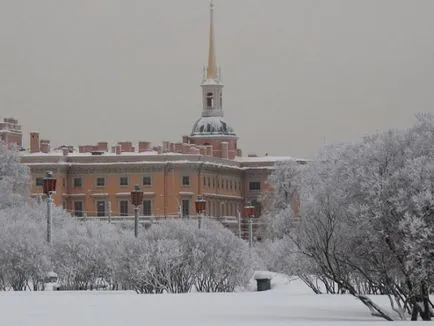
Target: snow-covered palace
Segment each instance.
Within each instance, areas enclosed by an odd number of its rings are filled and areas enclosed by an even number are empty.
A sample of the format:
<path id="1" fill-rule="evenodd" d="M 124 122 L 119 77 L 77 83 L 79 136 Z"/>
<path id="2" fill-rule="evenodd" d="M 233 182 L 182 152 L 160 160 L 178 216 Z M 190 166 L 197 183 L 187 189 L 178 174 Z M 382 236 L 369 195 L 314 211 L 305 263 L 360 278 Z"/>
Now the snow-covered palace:
<path id="1" fill-rule="evenodd" d="M 239 214 L 243 215 L 243 207 L 249 203 L 255 207 L 256 225 L 261 225 L 261 216 L 265 203 L 261 202 L 264 192 L 271 190 L 267 186 L 267 178 L 273 169 L 276 161 L 288 158 L 266 156 L 262 157 L 252 156 L 242 157 L 242 152 L 237 146 L 238 137 L 229 123 L 225 121 L 223 107 L 223 83 L 216 63 L 214 29 L 214 6 L 211 2 L 208 65 L 205 70 L 201 86 L 202 90 L 203 106 L 201 115 L 194 124 L 190 136 L 182 136 L 182 141 L 176 143 L 164 141 L 161 146 L 152 146 L 149 142 L 141 141 L 136 146 L 129 142 L 120 142 L 111 147 L 107 142 L 100 142 L 96 145 L 64 146 L 51 150 L 49 140 L 40 139 L 39 133 L 35 132 L 30 133 L 30 148 L 22 152 L 22 162 L 30 167 L 32 175 L 32 193 L 34 197 L 42 196 L 42 185 L 45 171 L 52 170 L 57 180 L 57 187 L 53 202 L 79 217 L 121 219 L 133 218 L 133 207 L 131 203 L 130 193 L 136 184 L 140 186 L 144 193 L 144 199 L 140 209 L 141 221 L 150 221 L 162 218 L 196 216 L 195 203 L 197 196 L 203 196 L 206 201 L 206 215 L 220 220 L 228 226 L 237 224 L 237 218 Z M 16 120 L 8 118 L 0 126 L 0 137 L 4 142 L 22 144 L 21 128 Z"/>

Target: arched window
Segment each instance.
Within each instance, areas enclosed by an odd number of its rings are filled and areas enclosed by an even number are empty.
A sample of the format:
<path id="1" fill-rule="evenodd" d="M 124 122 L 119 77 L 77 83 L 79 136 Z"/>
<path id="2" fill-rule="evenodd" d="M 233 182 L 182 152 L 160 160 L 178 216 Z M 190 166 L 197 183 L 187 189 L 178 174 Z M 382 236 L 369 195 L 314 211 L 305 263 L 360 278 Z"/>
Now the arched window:
<path id="1" fill-rule="evenodd" d="M 213 93 L 207 93 L 206 99 L 207 101 L 207 108 L 209 109 L 213 108 L 214 104 Z"/>
<path id="2" fill-rule="evenodd" d="M 223 100 L 222 91 L 220 94 L 220 106 L 222 109 L 223 105 Z"/>

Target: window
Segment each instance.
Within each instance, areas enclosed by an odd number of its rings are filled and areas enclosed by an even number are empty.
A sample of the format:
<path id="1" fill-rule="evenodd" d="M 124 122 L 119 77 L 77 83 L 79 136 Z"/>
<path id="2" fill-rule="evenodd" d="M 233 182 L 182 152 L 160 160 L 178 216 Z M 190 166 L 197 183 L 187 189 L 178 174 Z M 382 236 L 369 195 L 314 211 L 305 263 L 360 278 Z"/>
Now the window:
<path id="1" fill-rule="evenodd" d="M 190 208 L 190 200 L 186 199 L 185 199 L 183 200 L 182 201 L 182 217 L 187 217 L 191 214 L 189 214 Z"/>
<path id="2" fill-rule="evenodd" d="M 120 177 L 120 186 L 128 186 L 128 177 L 124 176 L 122 177 Z"/>
<path id="3" fill-rule="evenodd" d="M 208 188 L 209 187 L 211 187 L 211 181 L 209 176 L 207 179 Z"/>
<path id="4" fill-rule="evenodd" d="M 152 204 L 151 200 L 144 200 L 143 203 L 143 215 L 146 216 L 152 216 Z"/>
<path id="5" fill-rule="evenodd" d="M 249 185 L 249 190 L 260 190 L 261 186 L 260 187 L 260 182 L 250 182 Z"/>
<path id="6" fill-rule="evenodd" d="M 206 177 L 203 177 L 203 185 L 206 186 Z"/>
<path id="7" fill-rule="evenodd" d="M 228 183 L 229 184 L 228 180 L 226 178 L 225 184 L 226 182 L 226 189 L 229 189 Z"/>
<path id="8" fill-rule="evenodd" d="M 120 216 L 128 216 L 129 214 L 128 209 L 129 211 L 129 202 L 126 200 L 122 200 L 119 202 L 119 206 Z"/>
<path id="9" fill-rule="evenodd" d="M 82 186 L 82 178 L 80 177 L 76 177 L 74 178 L 73 179 L 73 188 L 81 188 Z"/>
<path id="10" fill-rule="evenodd" d="M 231 179 L 229 183 L 230 187 L 230 191 L 231 190 L 233 189 L 233 182 Z"/>
<path id="11" fill-rule="evenodd" d="M 96 186 L 99 187 L 104 187 L 105 185 L 105 178 L 103 177 L 97 177 L 96 180 Z"/>
<path id="12" fill-rule="evenodd" d="M 81 201 L 75 201 L 74 204 L 74 213 L 73 211 L 74 216 L 79 217 L 83 217 L 83 202 Z"/>
<path id="13" fill-rule="evenodd" d="M 220 106 L 223 107 L 223 96 L 221 91 L 220 96 Z"/>
<path id="14" fill-rule="evenodd" d="M 102 217 L 106 216 L 105 208 L 106 204 L 105 206 L 105 201 L 97 201 L 97 215 L 98 217 Z"/>
<path id="15" fill-rule="evenodd" d="M 41 177 L 37 177 L 35 181 L 35 185 L 38 186 L 43 186 L 43 178 Z"/>
<path id="16" fill-rule="evenodd" d="M 183 176 L 182 179 L 182 185 L 185 186 L 189 186 L 190 184 L 190 177 L 188 176 Z"/>
<path id="17" fill-rule="evenodd" d="M 207 108 L 209 109 L 213 108 L 213 93 L 207 93 L 207 98 L 206 96 L 207 104 Z"/>
<path id="18" fill-rule="evenodd" d="M 150 176 L 144 176 L 143 179 L 143 186 L 150 186 L 152 185 L 152 181 Z"/>

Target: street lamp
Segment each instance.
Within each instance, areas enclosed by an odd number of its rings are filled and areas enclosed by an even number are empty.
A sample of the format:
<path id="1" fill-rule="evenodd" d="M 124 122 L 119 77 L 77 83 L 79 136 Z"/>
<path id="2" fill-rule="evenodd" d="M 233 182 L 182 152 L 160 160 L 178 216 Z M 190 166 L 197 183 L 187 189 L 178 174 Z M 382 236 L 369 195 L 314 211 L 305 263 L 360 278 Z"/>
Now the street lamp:
<path id="1" fill-rule="evenodd" d="M 198 220 L 198 227 L 200 230 L 202 222 L 202 217 L 204 213 L 206 210 L 206 200 L 202 197 L 204 196 L 197 196 L 197 200 L 195 202 L 196 213 L 197 213 L 199 217 Z"/>
<path id="2" fill-rule="evenodd" d="M 252 247 L 253 243 L 253 224 L 254 212 L 255 207 L 253 206 L 250 203 L 244 207 L 244 215 L 248 217 L 249 219 L 249 247 Z"/>
<path id="3" fill-rule="evenodd" d="M 56 187 L 56 179 L 53 175 L 53 171 L 46 171 L 45 178 L 44 176 L 43 183 L 43 191 L 47 196 L 47 240 L 48 244 L 51 244 L 52 232 L 52 195 L 54 191 L 55 193 Z"/>
<path id="4" fill-rule="evenodd" d="M 139 214 L 139 207 L 142 203 L 144 194 L 143 193 L 140 189 L 139 185 L 135 185 L 134 189 L 131 193 L 131 201 L 134 207 L 135 218 L 134 231 L 135 237 L 138 237 Z"/>

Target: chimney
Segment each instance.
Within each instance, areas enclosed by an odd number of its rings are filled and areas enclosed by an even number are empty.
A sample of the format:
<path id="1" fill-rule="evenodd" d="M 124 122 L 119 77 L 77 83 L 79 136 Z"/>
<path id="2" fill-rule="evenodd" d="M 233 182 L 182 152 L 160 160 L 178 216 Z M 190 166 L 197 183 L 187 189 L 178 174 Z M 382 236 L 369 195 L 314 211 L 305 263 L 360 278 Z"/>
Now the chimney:
<path id="1" fill-rule="evenodd" d="M 169 143 L 170 145 L 169 141 L 163 141 L 163 144 L 162 149 L 163 153 L 167 153 L 169 150 L 169 145 L 170 147 Z"/>
<path id="2" fill-rule="evenodd" d="M 175 146 L 174 151 L 176 153 L 182 153 L 182 149 L 183 147 L 182 143 L 175 143 L 174 148 Z"/>
<path id="3" fill-rule="evenodd" d="M 37 132 L 31 132 L 30 135 L 30 152 L 32 153 L 36 153 L 40 152 L 40 146 L 39 137 L 39 133 Z"/>
<path id="4" fill-rule="evenodd" d="M 62 150 L 63 156 L 68 156 L 69 152 L 69 151 L 68 147 L 63 147 Z"/>
<path id="5" fill-rule="evenodd" d="M 183 136 L 182 137 L 182 143 L 190 143 L 190 141 L 189 136 L 185 135 Z"/>
<path id="6" fill-rule="evenodd" d="M 221 158 L 226 159 L 228 159 L 229 147 L 229 143 L 227 142 L 221 142 Z"/>
<path id="7" fill-rule="evenodd" d="M 106 142 L 98 142 L 97 145 L 97 151 L 106 152 L 108 152 L 108 143 Z"/>
<path id="8" fill-rule="evenodd" d="M 150 147 L 151 143 L 149 142 L 144 141 L 140 141 L 138 145 L 139 149 L 139 152 L 145 152 L 150 150 Z"/>
<path id="9" fill-rule="evenodd" d="M 40 151 L 43 153 L 49 153 L 50 151 L 50 141 L 48 140 L 40 140 Z"/>
<path id="10" fill-rule="evenodd" d="M 121 149 L 120 148 L 121 152 L 131 152 L 132 150 L 132 142 L 128 141 L 123 141 L 125 142 L 119 142 L 118 145 Z"/>
<path id="11" fill-rule="evenodd" d="M 190 154 L 190 149 L 191 145 L 186 143 L 183 143 L 182 146 L 182 154 Z"/>
<path id="12" fill-rule="evenodd" d="M 206 155 L 211 156 L 213 156 L 213 145 L 206 145 Z"/>

